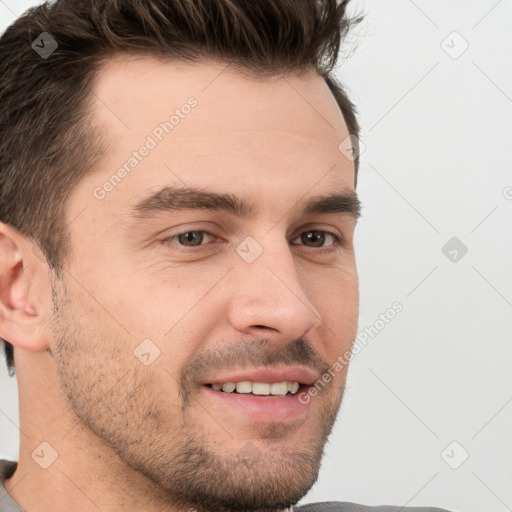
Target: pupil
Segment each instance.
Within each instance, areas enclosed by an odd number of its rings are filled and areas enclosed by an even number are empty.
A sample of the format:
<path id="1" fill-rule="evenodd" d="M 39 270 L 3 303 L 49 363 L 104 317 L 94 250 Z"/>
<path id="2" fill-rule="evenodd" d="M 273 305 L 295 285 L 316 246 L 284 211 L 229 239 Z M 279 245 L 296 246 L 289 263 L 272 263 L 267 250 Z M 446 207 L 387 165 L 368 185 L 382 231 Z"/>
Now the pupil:
<path id="1" fill-rule="evenodd" d="M 180 235 L 179 238 L 180 243 L 184 245 L 195 246 L 200 245 L 203 240 L 203 233 L 198 231 L 194 231 L 192 232 L 188 232 Z"/>
<path id="2" fill-rule="evenodd" d="M 309 232 L 303 233 L 302 237 L 302 241 L 305 242 L 311 242 L 313 246 L 317 247 L 321 247 L 323 245 L 325 234 L 321 232 L 317 231 L 311 231 Z"/>

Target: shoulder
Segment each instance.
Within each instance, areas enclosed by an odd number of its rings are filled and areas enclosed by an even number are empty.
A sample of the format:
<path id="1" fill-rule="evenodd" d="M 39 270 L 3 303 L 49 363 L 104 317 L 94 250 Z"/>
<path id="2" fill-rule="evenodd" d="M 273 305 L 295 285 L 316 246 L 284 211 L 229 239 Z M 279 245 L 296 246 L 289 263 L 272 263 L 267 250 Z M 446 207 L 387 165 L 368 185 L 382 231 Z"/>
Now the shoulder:
<path id="1" fill-rule="evenodd" d="M 15 471 L 17 467 L 18 463 L 17 461 L 12 461 L 4 459 L 0 459 L 0 482 L 2 482 L 6 479 L 10 477 Z"/>
<path id="2" fill-rule="evenodd" d="M 323 502 L 297 506 L 294 509 L 295 512 L 403 512 L 449 512 L 444 509 L 429 507 L 411 507 L 389 506 L 368 506 L 346 502 Z"/>

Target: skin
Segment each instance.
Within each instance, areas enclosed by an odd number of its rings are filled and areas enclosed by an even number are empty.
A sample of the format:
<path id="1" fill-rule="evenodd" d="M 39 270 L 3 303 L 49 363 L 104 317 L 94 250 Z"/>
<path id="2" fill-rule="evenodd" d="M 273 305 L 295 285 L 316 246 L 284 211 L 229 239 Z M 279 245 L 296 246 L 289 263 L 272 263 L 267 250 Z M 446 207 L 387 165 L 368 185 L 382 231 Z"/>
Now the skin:
<path id="1" fill-rule="evenodd" d="M 91 112 L 111 144 L 100 166 L 79 182 L 67 202 L 66 216 L 71 234 L 71 253 L 60 281 L 34 253 L 32 242 L 9 226 L 0 223 L 0 336 L 14 344 L 20 408 L 20 451 L 18 469 L 5 485 L 12 497 L 27 511 L 190 511 L 281 510 L 299 500 L 316 480 L 323 449 L 340 407 L 347 369 L 343 368 L 319 394 L 312 398 L 305 413 L 279 422 L 252 420 L 233 409 L 214 407 L 201 391 L 200 379 L 228 369 L 299 366 L 320 374 L 351 347 L 357 331 L 358 283 L 353 244 L 356 219 L 348 213 L 301 215 L 301 202 L 314 195 L 354 191 L 354 165 L 337 148 L 349 133 L 338 107 L 326 84 L 315 72 L 256 80 L 214 61 L 187 64 L 125 55 L 108 60 L 96 78 Z M 185 186 L 244 197 L 252 202 L 258 212 L 249 218 L 218 210 L 163 211 L 154 218 L 134 221 L 129 214 L 135 204 L 163 186 Z M 93 195 L 162 122 L 193 95 L 199 104 L 101 201 Z M 300 234 L 315 228 L 344 237 L 339 246 L 326 234 L 324 247 L 307 246 Z M 254 262 L 248 263 L 234 250 L 249 235 L 264 249 Z M 133 355 L 143 339 L 150 339 L 161 353 L 148 367 Z M 59 457 L 45 470 L 30 455 L 43 442 L 49 443 Z M 183 246 L 183 238 L 162 241 L 185 230 L 210 232 L 201 246 Z"/>

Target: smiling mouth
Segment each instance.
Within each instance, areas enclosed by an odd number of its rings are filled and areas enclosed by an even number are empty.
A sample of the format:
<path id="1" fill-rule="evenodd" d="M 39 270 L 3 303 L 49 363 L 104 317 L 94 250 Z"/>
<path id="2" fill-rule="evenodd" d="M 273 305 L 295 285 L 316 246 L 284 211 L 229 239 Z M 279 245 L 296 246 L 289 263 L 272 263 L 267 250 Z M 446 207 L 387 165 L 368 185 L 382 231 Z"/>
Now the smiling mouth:
<path id="1" fill-rule="evenodd" d="M 206 387 L 223 393 L 234 394 L 244 394 L 254 396 L 271 396 L 278 397 L 291 396 L 297 394 L 300 389 L 307 386 L 295 381 L 286 381 L 270 383 L 249 381 L 242 381 L 240 382 L 230 382 L 224 383 L 206 384 Z"/>
<path id="2" fill-rule="evenodd" d="M 305 421 L 310 414 L 314 415 L 319 413 L 312 406 L 309 395 L 305 399 L 301 398 L 303 394 L 308 392 L 312 385 L 303 382 L 311 380 L 310 376 L 305 375 L 303 381 L 282 380 L 284 376 L 276 376 L 272 377 L 261 375 L 252 377 L 260 380 L 248 380 L 249 375 L 245 376 L 219 377 L 214 382 L 206 380 L 201 386 L 208 400 L 223 414 L 232 421 L 246 423 L 249 419 L 249 426 L 255 424 L 265 424 L 286 423 L 290 425 L 294 422 L 301 423 Z"/>

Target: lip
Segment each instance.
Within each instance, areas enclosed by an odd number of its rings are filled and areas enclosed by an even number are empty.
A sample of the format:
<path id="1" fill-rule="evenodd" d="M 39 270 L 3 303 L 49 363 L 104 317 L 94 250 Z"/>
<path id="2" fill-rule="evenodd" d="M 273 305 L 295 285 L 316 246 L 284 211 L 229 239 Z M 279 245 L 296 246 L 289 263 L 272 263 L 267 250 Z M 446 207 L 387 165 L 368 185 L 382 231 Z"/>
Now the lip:
<path id="1" fill-rule="evenodd" d="M 216 374 L 203 378 L 200 383 L 201 385 L 214 384 L 235 383 L 245 381 L 268 383 L 285 382 L 283 381 L 299 382 L 300 384 L 311 385 L 315 383 L 320 377 L 317 372 L 306 368 L 285 366 L 287 367 L 267 367 L 250 370 L 242 370 L 229 373 Z"/>
<path id="2" fill-rule="evenodd" d="M 299 399 L 301 393 L 308 389 L 308 386 L 301 385 L 298 392 L 294 395 L 280 396 L 257 396 L 250 394 L 246 394 L 228 393 L 220 391 L 216 391 L 203 384 L 200 389 L 200 393 L 204 396 L 206 402 L 214 406 L 216 410 L 226 410 L 225 417 L 233 418 L 229 421 L 237 421 L 243 418 L 248 419 L 252 422 L 263 423 L 283 423 L 295 420 L 305 419 L 311 406 L 310 401 L 304 402 Z"/>

